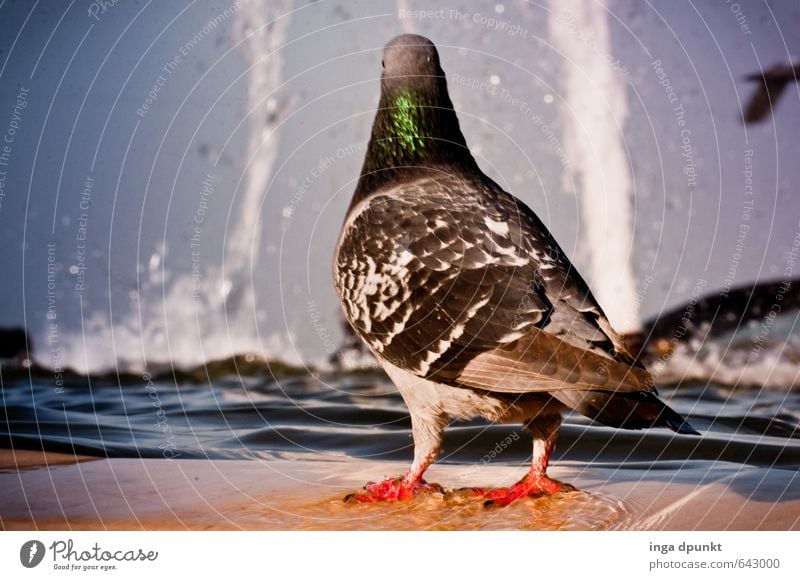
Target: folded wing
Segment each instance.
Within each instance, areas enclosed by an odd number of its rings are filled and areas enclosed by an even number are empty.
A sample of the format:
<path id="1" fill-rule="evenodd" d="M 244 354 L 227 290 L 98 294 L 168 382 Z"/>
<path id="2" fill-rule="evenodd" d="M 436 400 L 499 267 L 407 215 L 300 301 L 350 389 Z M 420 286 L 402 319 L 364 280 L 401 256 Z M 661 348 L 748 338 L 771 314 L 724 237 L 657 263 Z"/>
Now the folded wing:
<path id="1" fill-rule="evenodd" d="M 511 393 L 598 390 L 617 392 L 653 392 L 650 374 L 636 364 L 587 287 L 550 234 L 532 211 L 488 180 L 472 181 L 441 174 L 377 194 L 352 213 L 337 252 L 337 287 L 348 318 L 376 355 L 420 376 L 455 385 Z"/>

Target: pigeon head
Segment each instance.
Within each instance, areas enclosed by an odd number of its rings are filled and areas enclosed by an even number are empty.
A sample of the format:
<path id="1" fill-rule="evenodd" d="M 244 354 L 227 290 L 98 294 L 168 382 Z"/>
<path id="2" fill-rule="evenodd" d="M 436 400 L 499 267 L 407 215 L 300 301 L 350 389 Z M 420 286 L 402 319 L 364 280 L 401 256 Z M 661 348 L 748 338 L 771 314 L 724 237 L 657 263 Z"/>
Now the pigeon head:
<path id="1" fill-rule="evenodd" d="M 384 48 L 382 62 L 381 95 L 362 172 L 353 200 L 354 204 L 367 195 L 393 181 L 431 170 L 445 171 L 450 167 L 472 169 L 477 167 L 469 151 L 448 93 L 445 74 L 441 67 L 437 49 L 429 39 L 418 35 L 404 34 L 393 39 Z"/>
<path id="2" fill-rule="evenodd" d="M 428 39 L 422 36 L 411 34 L 405 34 L 396 37 L 385 46 L 382 60 L 384 85 L 387 80 L 399 83 L 403 82 L 424 84 L 426 78 L 436 83 L 437 77 L 444 77 L 444 73 L 440 66 L 438 53 L 433 43 Z"/>

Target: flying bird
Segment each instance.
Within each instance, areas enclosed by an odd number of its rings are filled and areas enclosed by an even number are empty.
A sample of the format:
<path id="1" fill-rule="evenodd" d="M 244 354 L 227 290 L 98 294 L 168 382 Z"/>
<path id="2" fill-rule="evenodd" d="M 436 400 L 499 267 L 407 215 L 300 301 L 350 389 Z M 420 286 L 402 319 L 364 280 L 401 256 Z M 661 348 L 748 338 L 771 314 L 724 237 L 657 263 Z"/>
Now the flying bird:
<path id="1" fill-rule="evenodd" d="M 533 211 L 481 172 L 462 135 L 435 45 L 423 36 L 406 34 L 391 40 L 384 49 L 380 100 L 362 171 L 341 231 L 334 257 L 335 287 L 347 319 L 398 388 L 410 412 L 414 450 L 413 466 L 404 475 L 369 484 L 345 500 L 357 502 L 404 500 L 426 491 L 442 491 L 441 486 L 424 481 L 423 474 L 438 456 L 445 426 L 452 420 L 480 416 L 495 422 L 523 423 L 534 439 L 531 469 L 521 481 L 507 488 L 471 489 L 489 505 L 506 505 L 522 497 L 572 488 L 547 476 L 548 462 L 564 412 L 572 409 L 605 425 L 629 429 L 664 426 L 680 433 L 697 433 L 684 419 L 657 398 L 650 374 L 635 361 L 566 255 Z"/>
<path id="2" fill-rule="evenodd" d="M 774 108 L 790 82 L 797 82 L 800 77 L 800 59 L 795 59 L 786 63 L 779 63 L 758 73 L 750 74 L 744 79 L 759 83 L 758 87 L 752 96 L 743 115 L 744 123 L 753 123 L 763 120 Z"/>

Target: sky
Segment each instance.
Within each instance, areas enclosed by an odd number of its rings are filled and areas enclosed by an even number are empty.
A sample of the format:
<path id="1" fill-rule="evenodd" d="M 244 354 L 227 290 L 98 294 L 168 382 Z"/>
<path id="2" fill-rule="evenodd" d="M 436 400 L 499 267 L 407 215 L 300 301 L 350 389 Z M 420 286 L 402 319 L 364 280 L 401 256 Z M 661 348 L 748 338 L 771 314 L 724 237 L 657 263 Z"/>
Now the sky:
<path id="1" fill-rule="evenodd" d="M 320 363 L 341 340 L 341 317 L 330 277 L 334 245 L 359 173 L 378 97 L 381 49 L 393 36 L 407 31 L 427 35 L 437 45 L 464 135 L 482 170 L 538 213 L 585 277 L 616 325 L 629 325 L 705 293 L 794 275 L 790 252 L 800 229 L 796 135 L 800 134 L 800 91 L 790 85 L 771 117 L 757 125 L 743 126 L 740 113 L 754 87 L 744 77 L 799 54 L 800 5 L 789 0 L 774 2 L 503 2 L 499 3 L 198 1 L 177 5 L 142 1 L 96 2 L 3 2 L 0 14 L 0 230 L 5 250 L 0 257 L 4 275 L 0 326 L 25 326 L 33 338 L 37 362 L 93 370 L 168 362 L 186 365 L 248 351 L 292 362 Z"/>

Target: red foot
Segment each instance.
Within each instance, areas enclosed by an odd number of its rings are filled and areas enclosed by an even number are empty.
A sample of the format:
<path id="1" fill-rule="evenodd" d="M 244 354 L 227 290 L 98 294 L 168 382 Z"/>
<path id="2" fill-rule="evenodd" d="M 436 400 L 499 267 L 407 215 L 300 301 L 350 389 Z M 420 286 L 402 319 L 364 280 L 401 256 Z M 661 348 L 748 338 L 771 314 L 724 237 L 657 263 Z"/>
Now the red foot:
<path id="1" fill-rule="evenodd" d="M 506 488 L 473 488 L 472 492 L 481 497 L 486 498 L 485 507 L 504 507 L 521 498 L 546 494 L 554 494 L 559 492 L 576 490 L 573 486 L 552 479 L 544 475 L 533 476 L 529 474 L 520 481 Z"/>
<path id="2" fill-rule="evenodd" d="M 443 487 L 438 484 L 428 483 L 421 479 L 409 482 L 403 477 L 388 478 L 380 482 L 370 482 L 365 485 L 364 490 L 346 496 L 343 501 L 351 503 L 369 503 L 381 501 L 401 501 L 411 499 L 420 493 L 431 492 L 444 493 Z"/>

